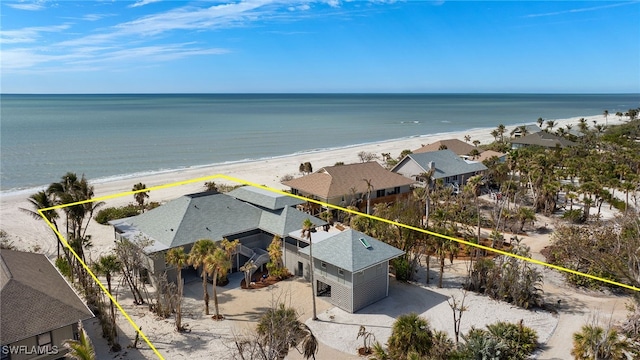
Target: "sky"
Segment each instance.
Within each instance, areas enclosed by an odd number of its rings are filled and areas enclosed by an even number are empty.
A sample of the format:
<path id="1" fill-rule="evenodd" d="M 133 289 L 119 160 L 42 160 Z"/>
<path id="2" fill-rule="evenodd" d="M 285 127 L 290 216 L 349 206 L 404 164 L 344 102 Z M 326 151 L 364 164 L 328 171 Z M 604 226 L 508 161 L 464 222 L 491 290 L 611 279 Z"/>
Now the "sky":
<path id="1" fill-rule="evenodd" d="M 640 1 L 445 1 L 247 0 L 169 1 L 147 0 L 128 1 L 2 0 L 0 6 L 0 93 L 379 93 L 640 93 Z"/>

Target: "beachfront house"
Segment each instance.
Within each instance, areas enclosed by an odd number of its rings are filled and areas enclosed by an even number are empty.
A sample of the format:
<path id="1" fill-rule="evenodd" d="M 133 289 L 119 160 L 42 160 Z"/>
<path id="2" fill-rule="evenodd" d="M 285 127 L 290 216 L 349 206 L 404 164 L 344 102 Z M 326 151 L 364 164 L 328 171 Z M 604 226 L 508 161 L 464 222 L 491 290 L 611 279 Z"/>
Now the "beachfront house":
<path id="1" fill-rule="evenodd" d="M 541 132 L 543 130 L 537 125 L 533 124 L 529 124 L 527 125 L 521 125 L 514 128 L 510 134 L 513 138 L 520 138 L 530 134 Z"/>
<path id="2" fill-rule="evenodd" d="M 523 147 L 532 146 L 538 146 L 548 148 L 554 148 L 558 147 L 562 148 L 576 145 L 576 143 L 567 139 L 545 131 L 542 131 L 534 133 L 522 137 L 511 139 L 511 145 L 512 149 L 518 149 Z"/>
<path id="3" fill-rule="evenodd" d="M 484 150 L 472 145 L 457 139 L 445 139 L 426 145 L 425 145 L 420 148 L 413 151 L 414 154 L 419 153 L 431 152 L 435 151 L 444 150 L 449 150 L 453 152 L 459 156 L 464 159 L 471 159 L 475 149 L 478 154 L 482 154 Z"/>
<path id="4" fill-rule="evenodd" d="M 109 222 L 114 226 L 117 241 L 134 241 L 141 237 L 153 240 L 153 244 L 145 249 L 148 260 L 148 271 L 154 274 L 161 274 L 166 271 L 168 280 L 175 281 L 177 274 L 176 270 L 165 263 L 166 250 L 182 245 L 187 253 L 195 241 L 204 238 L 215 240 L 226 238 L 230 240 L 239 239 L 241 244 L 233 255 L 232 271 L 236 271 L 252 258 L 259 267 L 270 261 L 266 250 L 276 234 L 282 239 L 283 263 L 292 274 L 308 279 L 311 271 L 308 250 L 309 243 L 307 237 L 303 237 L 301 228 L 305 219 L 310 219 L 314 227 L 311 237 L 314 245 L 314 259 L 317 245 L 320 258 L 326 266 L 317 261 L 315 273 L 321 280 L 317 285 L 319 296 L 327 296 L 327 286 L 335 286 L 331 302 L 348 311 L 355 311 L 388 295 L 388 285 L 389 259 L 402 255 L 401 251 L 362 234 L 339 226 L 332 226 L 295 208 L 304 202 L 292 197 L 245 185 L 226 194 L 211 192 L 186 195 L 145 213 L 133 217 Z M 342 247 L 361 238 L 373 247 L 365 249 Z M 190 267 L 182 270 L 184 281 L 195 280 L 199 274 Z M 341 255 L 330 259 L 329 250 L 323 250 L 327 245 L 339 250 Z M 335 284 L 327 274 L 327 269 L 331 269 L 338 277 Z M 346 293 L 340 289 L 349 278 Z"/>
<path id="5" fill-rule="evenodd" d="M 292 194 L 308 197 L 327 203 L 344 207 L 351 205 L 358 207 L 360 211 L 366 212 L 368 198 L 371 210 L 375 204 L 383 202 L 394 202 L 411 194 L 411 186 L 415 182 L 386 169 L 376 162 L 367 162 L 325 167 L 311 174 L 298 178 L 282 182 L 283 185 L 290 187 Z"/>
<path id="6" fill-rule="evenodd" d="M 116 240 L 138 241 L 138 239 L 149 239 L 154 242 L 145 248 L 148 271 L 157 275 L 167 272 L 167 278 L 173 281 L 177 275 L 176 269 L 166 265 L 165 256 L 169 249 L 182 246 L 187 253 L 198 239 L 210 239 L 216 242 L 225 238 L 231 241 L 238 239 L 241 244 L 233 256 L 232 270 L 236 271 L 250 259 L 259 267 L 270 261 L 266 250 L 275 235 L 285 238 L 290 232 L 301 228 L 304 220 L 310 218 L 315 225 L 322 226 L 325 222 L 300 211 L 294 207 L 304 202 L 292 197 L 253 187 L 241 187 L 226 194 L 215 192 L 205 192 L 185 195 L 147 212 L 133 217 L 111 221 L 114 228 Z M 182 271 L 186 279 L 198 276 L 196 271 L 190 268 Z"/>
<path id="7" fill-rule="evenodd" d="M 456 191 L 460 191 L 460 187 L 463 186 L 470 177 L 480 174 L 487 170 L 486 166 L 479 162 L 470 161 L 464 160 L 449 149 L 437 151 L 427 152 L 408 155 L 392 168 L 391 171 L 417 181 L 423 181 L 424 175 L 432 170 L 431 180 L 442 180 L 445 186 L 451 186 Z"/>
<path id="8" fill-rule="evenodd" d="M 43 360 L 64 358 L 66 351 L 62 346 L 64 340 L 78 338 L 78 322 L 93 318 L 94 315 L 45 255 L 41 254 L 3 249 L 0 253 L 0 322 L 1 326 L 0 337 L 0 359 L 4 360 L 9 359 L 13 360 L 34 359 Z"/>

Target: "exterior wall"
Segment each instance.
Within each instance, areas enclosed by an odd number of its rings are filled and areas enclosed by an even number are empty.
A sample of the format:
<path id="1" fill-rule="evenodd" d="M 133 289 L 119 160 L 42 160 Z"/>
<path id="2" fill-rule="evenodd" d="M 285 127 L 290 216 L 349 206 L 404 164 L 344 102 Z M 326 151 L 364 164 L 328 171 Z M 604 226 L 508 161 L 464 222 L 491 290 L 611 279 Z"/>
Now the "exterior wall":
<path id="1" fill-rule="evenodd" d="M 298 252 L 299 248 L 295 245 L 286 242 L 283 251 L 283 261 L 285 266 L 290 272 L 296 276 L 301 276 L 308 280 L 310 279 L 309 273 L 308 260 L 308 256 L 305 255 Z M 298 262 L 301 262 L 303 266 L 303 270 L 302 274 L 298 273 Z"/>
<path id="2" fill-rule="evenodd" d="M 325 263 L 326 267 L 322 267 L 323 262 L 315 258 L 314 260 L 315 269 L 314 276 L 315 281 L 319 281 L 331 286 L 331 295 L 328 302 L 348 312 L 353 312 L 352 305 L 352 274 L 344 269 L 343 271 L 343 275 L 339 275 L 337 267 L 329 263 Z M 316 285 L 316 292 L 318 288 Z"/>
<path id="3" fill-rule="evenodd" d="M 407 159 L 396 166 L 393 170 L 393 172 L 415 180 L 415 176 L 426 171 L 414 161 L 407 158 Z"/>
<path id="4" fill-rule="evenodd" d="M 51 331 L 51 353 L 38 355 L 34 350 L 38 348 L 37 335 L 11 344 L 10 345 L 14 352 L 21 349 L 20 353 L 13 353 L 9 356 L 11 360 L 50 360 L 63 358 L 67 351 L 62 345 L 63 341 L 69 339 L 74 339 L 74 332 L 77 325 L 73 324 Z M 25 348 L 20 349 L 21 346 Z"/>
<path id="5" fill-rule="evenodd" d="M 362 272 L 354 274 L 353 297 L 353 313 L 361 309 L 386 297 L 387 296 L 388 286 L 389 266 L 388 261 L 366 269 Z"/>

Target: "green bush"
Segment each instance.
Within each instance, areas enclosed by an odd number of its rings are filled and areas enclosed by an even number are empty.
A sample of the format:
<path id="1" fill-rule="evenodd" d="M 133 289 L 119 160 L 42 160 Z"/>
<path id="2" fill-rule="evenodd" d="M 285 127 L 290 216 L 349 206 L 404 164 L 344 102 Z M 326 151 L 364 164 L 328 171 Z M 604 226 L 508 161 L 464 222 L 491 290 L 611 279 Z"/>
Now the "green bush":
<path id="1" fill-rule="evenodd" d="M 392 260 L 392 266 L 394 266 L 396 279 L 399 281 L 409 281 L 411 274 L 411 268 L 409 262 L 403 257 Z"/>
<path id="2" fill-rule="evenodd" d="M 574 209 L 570 210 L 566 210 L 562 216 L 563 219 L 569 221 L 574 224 L 579 224 L 584 222 L 583 213 L 584 212 L 580 209 Z"/>
<path id="3" fill-rule="evenodd" d="M 55 263 L 56 267 L 57 267 L 61 274 L 68 278 L 71 278 L 71 267 L 66 258 L 65 258 L 61 256 L 61 257 L 56 258 Z"/>
<path id="4" fill-rule="evenodd" d="M 131 204 L 121 207 L 112 207 L 103 209 L 98 212 L 94 218 L 99 224 L 106 225 L 108 224 L 108 221 L 112 220 L 125 218 L 137 215 L 139 213 L 139 209 L 136 205 Z"/>

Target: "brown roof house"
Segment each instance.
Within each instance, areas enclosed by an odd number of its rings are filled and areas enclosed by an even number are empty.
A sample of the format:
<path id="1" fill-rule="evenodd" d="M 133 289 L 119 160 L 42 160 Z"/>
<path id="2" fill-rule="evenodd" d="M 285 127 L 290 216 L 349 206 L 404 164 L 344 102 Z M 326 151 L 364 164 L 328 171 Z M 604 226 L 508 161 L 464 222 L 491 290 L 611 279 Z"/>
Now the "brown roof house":
<path id="1" fill-rule="evenodd" d="M 1 346 L 0 359 L 20 360 L 25 359 L 58 359 L 66 354 L 62 344 L 65 339 L 78 339 L 78 321 L 94 318 L 93 314 L 48 259 L 44 255 L 3 249 L 0 253 L 0 342 Z"/>
<path id="2" fill-rule="evenodd" d="M 534 133 L 522 137 L 511 139 L 512 149 L 516 149 L 529 146 L 539 146 L 547 148 L 553 148 L 558 147 L 562 148 L 576 145 L 576 143 L 559 136 L 550 133 L 546 131 L 541 131 Z"/>
<path id="3" fill-rule="evenodd" d="M 366 162 L 343 165 L 325 167 L 311 174 L 298 178 L 282 182 L 283 185 L 290 187 L 293 194 L 310 197 L 314 199 L 334 205 L 345 206 L 353 205 L 358 206 L 361 210 L 366 209 L 368 196 L 370 192 L 371 205 L 382 202 L 393 202 L 411 192 L 411 186 L 415 181 L 389 171 L 376 162 Z"/>
<path id="4" fill-rule="evenodd" d="M 475 146 L 462 141 L 457 139 L 445 139 L 447 140 L 442 140 L 423 146 L 412 153 L 420 153 L 437 151 L 442 150 L 450 150 L 456 154 L 466 159 L 469 155 L 474 149 L 481 153 L 483 152 L 483 150 Z"/>

